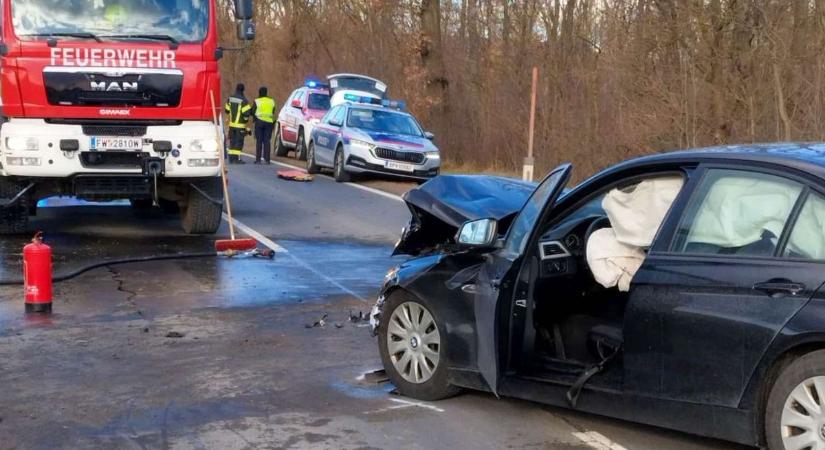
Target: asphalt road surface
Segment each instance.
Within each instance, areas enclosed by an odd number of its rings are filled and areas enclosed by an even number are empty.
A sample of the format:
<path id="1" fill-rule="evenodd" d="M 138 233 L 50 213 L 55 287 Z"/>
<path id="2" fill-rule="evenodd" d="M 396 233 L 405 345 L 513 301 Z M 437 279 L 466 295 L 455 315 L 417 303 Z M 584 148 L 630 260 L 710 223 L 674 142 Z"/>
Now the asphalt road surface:
<path id="1" fill-rule="evenodd" d="M 377 188 L 398 192 L 415 185 L 382 181 L 368 189 L 354 185 L 341 185 L 322 175 L 310 184 L 278 180 L 274 174 L 281 166 L 246 165 L 230 168 L 235 217 L 245 233 L 251 233 L 278 251 L 274 260 L 201 258 L 103 267 L 56 285 L 55 313 L 49 317 L 24 317 L 21 288 L 0 286 L 0 449 L 106 448 L 137 449 L 354 448 L 456 448 L 678 449 L 737 448 L 731 444 L 634 424 L 472 392 L 441 402 L 420 402 L 394 395 L 390 384 L 365 375 L 381 367 L 376 344 L 363 321 L 349 319 L 367 312 L 385 271 L 400 260 L 388 255 L 409 215 L 405 206 L 396 196 L 369 189 Z M 55 271 L 64 274 L 91 262 L 155 254 L 209 251 L 214 238 L 182 235 L 176 216 L 133 211 L 127 204 L 88 205 L 50 199 L 32 221 L 32 229 L 43 229 L 55 252 Z M 15 278 L 20 272 L 20 252 L 25 236 L 0 239 L 0 279 Z"/>

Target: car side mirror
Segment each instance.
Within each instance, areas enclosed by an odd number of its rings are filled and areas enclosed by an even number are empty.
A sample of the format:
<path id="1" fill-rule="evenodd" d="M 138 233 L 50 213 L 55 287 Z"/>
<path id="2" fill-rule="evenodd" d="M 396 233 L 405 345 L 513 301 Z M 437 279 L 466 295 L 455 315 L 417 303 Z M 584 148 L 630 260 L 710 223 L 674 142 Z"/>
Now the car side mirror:
<path id="1" fill-rule="evenodd" d="M 459 230 L 456 237 L 456 242 L 461 245 L 472 247 L 494 247 L 497 239 L 497 221 L 494 219 L 482 219 L 465 222 Z"/>
<path id="2" fill-rule="evenodd" d="M 236 19 L 241 20 L 247 20 L 252 19 L 253 15 L 253 4 L 252 0 L 234 0 L 235 7 L 234 12 Z"/>
<path id="3" fill-rule="evenodd" d="M 300 99 L 294 99 L 293 101 L 292 99 L 291 105 L 292 107 L 300 109 L 302 108 L 301 101 Z"/>
<path id="4" fill-rule="evenodd" d="M 329 123 L 330 125 L 338 127 L 342 126 L 342 123 L 334 120 L 330 120 Z"/>
<path id="5" fill-rule="evenodd" d="M 428 131 L 424 133 L 424 137 L 429 140 L 433 140 L 435 137 L 435 135 L 431 132 Z"/>

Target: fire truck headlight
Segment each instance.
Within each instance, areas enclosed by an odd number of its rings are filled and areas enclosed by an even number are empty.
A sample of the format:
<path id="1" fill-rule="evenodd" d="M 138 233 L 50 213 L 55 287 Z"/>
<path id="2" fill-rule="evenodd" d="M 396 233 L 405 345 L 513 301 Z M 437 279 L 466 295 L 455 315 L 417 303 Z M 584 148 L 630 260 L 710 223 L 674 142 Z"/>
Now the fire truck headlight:
<path id="1" fill-rule="evenodd" d="M 34 157 L 7 157 L 6 160 L 8 166 L 41 166 L 41 159 Z"/>
<path id="2" fill-rule="evenodd" d="M 7 149 L 14 151 L 20 151 L 25 150 L 34 151 L 39 150 L 39 142 L 37 138 L 33 137 L 11 136 L 6 138 L 5 144 Z"/>
<path id="3" fill-rule="evenodd" d="M 218 148 L 218 142 L 214 139 L 196 139 L 198 140 L 193 140 L 190 147 L 192 151 L 201 152 L 216 152 Z"/>
<path id="4" fill-rule="evenodd" d="M 320 123 L 320 119 L 316 118 L 310 118 L 309 121 L 311 124 L 315 125 L 319 123 Z"/>

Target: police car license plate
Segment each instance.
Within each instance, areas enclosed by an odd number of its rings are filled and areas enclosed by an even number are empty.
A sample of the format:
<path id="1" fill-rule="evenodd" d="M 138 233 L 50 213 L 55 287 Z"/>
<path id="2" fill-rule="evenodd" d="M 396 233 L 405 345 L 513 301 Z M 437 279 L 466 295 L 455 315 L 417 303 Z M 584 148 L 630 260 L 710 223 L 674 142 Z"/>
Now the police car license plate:
<path id="1" fill-rule="evenodd" d="M 408 172 L 414 172 L 414 166 L 410 164 L 403 163 L 391 161 L 386 161 L 385 166 L 387 169 Z"/>
<path id="2" fill-rule="evenodd" d="M 143 143 L 142 138 L 116 137 L 91 137 L 90 149 L 99 151 L 112 150 L 132 150 L 137 151 L 142 149 Z"/>

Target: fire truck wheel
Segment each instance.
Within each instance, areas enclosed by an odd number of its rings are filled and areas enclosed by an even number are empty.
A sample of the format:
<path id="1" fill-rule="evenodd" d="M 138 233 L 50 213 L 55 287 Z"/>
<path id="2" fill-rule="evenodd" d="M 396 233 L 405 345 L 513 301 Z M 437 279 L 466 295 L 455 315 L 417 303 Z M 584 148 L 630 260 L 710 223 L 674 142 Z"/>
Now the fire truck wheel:
<path id="1" fill-rule="evenodd" d="M 0 208 L 0 235 L 18 234 L 22 234 L 26 232 L 28 221 L 28 199 L 25 195 L 15 205 L 4 208 Z M 24 186 L 20 184 L 4 178 L 0 178 L 0 199 L 10 199 L 16 196 Z"/>
<path id="2" fill-rule="evenodd" d="M 276 129 L 275 144 L 275 156 L 283 157 L 287 155 L 289 149 L 283 144 L 280 125 L 278 125 Z"/>
<path id="3" fill-rule="evenodd" d="M 191 186 L 189 190 L 188 200 L 181 207 L 181 219 L 183 230 L 189 234 L 212 234 L 216 233 L 221 223 L 223 206 L 222 204 L 217 204 L 203 195 Z M 198 182 L 198 188 L 214 199 L 219 200 L 223 199 L 221 181 L 217 178 L 213 180 Z"/>

